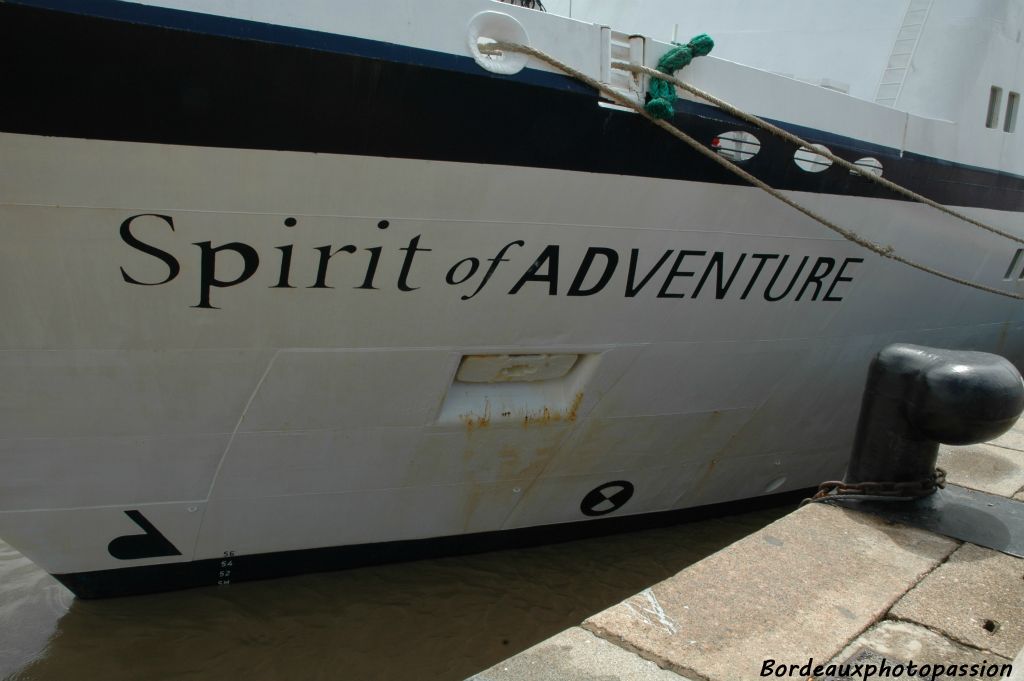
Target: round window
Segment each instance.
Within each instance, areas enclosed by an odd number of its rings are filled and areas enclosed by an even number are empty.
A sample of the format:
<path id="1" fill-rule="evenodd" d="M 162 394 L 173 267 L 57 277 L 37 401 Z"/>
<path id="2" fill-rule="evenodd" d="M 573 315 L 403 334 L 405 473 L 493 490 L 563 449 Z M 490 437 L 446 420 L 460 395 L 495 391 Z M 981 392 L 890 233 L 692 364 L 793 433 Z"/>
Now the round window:
<path id="1" fill-rule="evenodd" d="M 759 141 L 753 134 L 743 131 L 730 131 L 721 134 L 712 139 L 711 146 L 718 154 L 734 162 L 742 162 L 754 157 L 760 150 L 761 146 Z"/>
<path id="2" fill-rule="evenodd" d="M 866 157 L 858 160 L 853 164 L 877 177 L 881 177 L 883 173 L 883 168 L 881 162 L 874 158 L 870 157 Z M 851 170 L 851 174 L 859 174 L 852 170 Z"/>
<path id="3" fill-rule="evenodd" d="M 802 147 L 795 152 L 794 157 L 794 161 L 799 168 L 807 172 L 816 173 L 825 171 L 832 165 L 832 161 L 828 157 L 818 152 L 823 151 L 829 151 L 825 146 L 815 144 L 810 147 Z"/>

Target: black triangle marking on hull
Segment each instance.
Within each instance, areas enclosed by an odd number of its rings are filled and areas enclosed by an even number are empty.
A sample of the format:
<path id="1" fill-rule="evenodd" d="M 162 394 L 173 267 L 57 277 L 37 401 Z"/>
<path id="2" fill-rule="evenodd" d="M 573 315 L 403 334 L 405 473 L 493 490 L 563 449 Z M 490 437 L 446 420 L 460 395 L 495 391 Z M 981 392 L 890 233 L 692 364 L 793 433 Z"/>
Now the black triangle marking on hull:
<path id="1" fill-rule="evenodd" d="M 180 551 L 151 523 L 137 510 L 124 511 L 127 516 L 144 530 L 144 534 L 126 535 L 115 538 L 108 545 L 108 551 L 111 556 L 120 560 L 131 560 L 182 555 Z"/>

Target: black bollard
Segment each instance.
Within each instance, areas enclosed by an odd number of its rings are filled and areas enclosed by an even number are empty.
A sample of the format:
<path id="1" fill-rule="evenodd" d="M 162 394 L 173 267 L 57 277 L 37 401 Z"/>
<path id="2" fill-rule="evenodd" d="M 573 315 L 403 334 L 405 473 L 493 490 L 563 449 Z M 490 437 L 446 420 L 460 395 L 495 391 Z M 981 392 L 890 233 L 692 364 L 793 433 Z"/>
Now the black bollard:
<path id="1" fill-rule="evenodd" d="M 934 485 L 927 484 L 935 475 L 939 444 L 965 445 L 989 440 L 1007 431 L 1024 412 L 1024 381 L 1014 365 L 1004 358 L 989 353 L 938 349 L 906 344 L 892 344 L 881 350 L 871 363 L 864 393 L 853 452 L 844 481 L 848 485 L 867 483 L 909 483 L 903 487 L 907 496 L 920 496 L 934 492 Z M 922 483 L 916 492 L 913 483 Z"/>

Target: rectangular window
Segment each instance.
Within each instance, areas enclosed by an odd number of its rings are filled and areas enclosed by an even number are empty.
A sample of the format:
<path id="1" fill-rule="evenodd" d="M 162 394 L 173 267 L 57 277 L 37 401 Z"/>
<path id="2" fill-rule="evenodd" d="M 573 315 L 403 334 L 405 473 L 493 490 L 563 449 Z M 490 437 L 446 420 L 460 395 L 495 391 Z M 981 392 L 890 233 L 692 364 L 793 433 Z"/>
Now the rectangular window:
<path id="1" fill-rule="evenodd" d="M 998 127 L 1002 101 L 1002 89 L 992 85 L 990 93 L 990 97 L 986 121 L 986 127 L 994 129 Z"/>
<path id="2" fill-rule="evenodd" d="M 1013 256 L 1008 268 L 1007 269 L 1003 279 L 1008 280 L 1012 279 L 1024 249 L 1018 248 Z M 1024 278 L 1024 273 L 1022 273 L 1020 278 Z"/>
<path id="3" fill-rule="evenodd" d="M 1020 95 L 1016 92 L 1010 92 L 1008 95 L 1007 105 L 1004 123 L 1004 131 L 1011 133 L 1015 131 L 1017 117 L 1019 106 Z"/>

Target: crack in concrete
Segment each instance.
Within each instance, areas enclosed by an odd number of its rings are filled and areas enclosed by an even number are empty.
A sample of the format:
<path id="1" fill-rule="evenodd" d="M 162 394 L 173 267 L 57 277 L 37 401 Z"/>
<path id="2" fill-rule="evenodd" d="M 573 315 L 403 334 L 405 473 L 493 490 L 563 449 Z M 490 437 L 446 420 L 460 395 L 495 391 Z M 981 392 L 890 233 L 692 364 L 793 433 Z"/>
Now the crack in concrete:
<path id="1" fill-rule="evenodd" d="M 1022 454 L 1024 454 L 1024 450 L 1022 450 L 1004 445 L 997 444 L 993 442 L 987 442 L 986 445 L 995 447 L 1006 450 L 1011 451 Z"/>
<path id="2" fill-rule="evenodd" d="M 681 676 L 690 681 L 714 681 L 709 677 L 701 674 L 695 670 L 679 666 L 664 658 L 653 654 L 649 651 L 638 648 L 619 636 L 615 635 L 601 627 L 586 621 L 579 626 L 594 635 L 622 649 L 658 666 L 662 669 Z"/>
<path id="3" fill-rule="evenodd" d="M 929 575 L 943 565 L 949 562 L 953 554 L 965 545 L 978 546 L 967 542 L 959 542 L 956 548 L 948 554 L 945 558 L 908 588 L 889 608 L 881 619 L 873 623 L 868 628 L 883 621 L 901 622 L 920 626 L 954 643 L 988 654 L 994 655 L 1002 659 L 1008 659 L 998 653 L 977 646 L 948 633 L 922 622 L 897 616 L 892 613 L 892 609 L 908 594 L 919 586 L 924 580 Z"/>
<path id="4" fill-rule="evenodd" d="M 887 614 L 886 617 L 879 621 L 887 621 L 910 624 L 922 627 L 943 638 L 951 642 L 962 646 L 985 654 L 994 656 L 1007 662 L 1013 661 L 997 652 L 985 648 L 981 648 L 969 642 L 963 640 L 949 633 L 938 629 L 925 623 L 910 619 Z"/>

